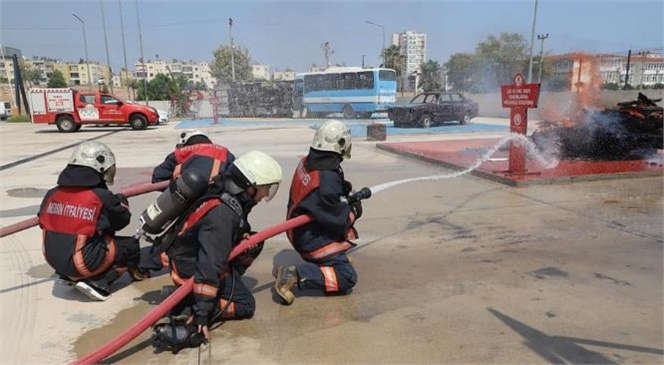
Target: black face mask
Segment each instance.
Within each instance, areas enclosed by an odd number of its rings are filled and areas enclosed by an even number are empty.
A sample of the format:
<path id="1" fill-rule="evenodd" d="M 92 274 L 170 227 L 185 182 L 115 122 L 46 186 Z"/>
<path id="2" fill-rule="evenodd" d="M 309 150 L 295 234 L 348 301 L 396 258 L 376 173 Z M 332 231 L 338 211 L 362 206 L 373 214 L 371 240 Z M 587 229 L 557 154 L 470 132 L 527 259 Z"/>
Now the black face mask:
<path id="1" fill-rule="evenodd" d="M 170 350 L 175 354 L 184 348 L 194 348 L 199 346 L 205 341 L 202 335 L 197 331 L 197 327 L 192 324 L 188 324 L 184 321 L 178 320 L 173 320 L 169 323 L 163 323 L 155 325 L 153 329 L 154 331 L 152 338 L 154 347 L 161 350 Z"/>

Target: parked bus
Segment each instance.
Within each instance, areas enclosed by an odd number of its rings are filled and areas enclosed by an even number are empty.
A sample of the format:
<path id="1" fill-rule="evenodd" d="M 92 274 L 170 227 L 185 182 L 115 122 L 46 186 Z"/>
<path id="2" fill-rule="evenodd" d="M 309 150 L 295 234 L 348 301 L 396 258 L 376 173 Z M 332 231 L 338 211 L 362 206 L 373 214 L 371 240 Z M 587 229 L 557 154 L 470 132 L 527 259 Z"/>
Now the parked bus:
<path id="1" fill-rule="evenodd" d="M 388 107 L 393 106 L 396 101 L 396 74 L 394 70 L 382 68 L 366 69 L 358 67 L 344 67 L 342 68 L 332 68 L 321 72 L 305 73 L 297 74 L 294 82 L 293 99 L 294 114 L 304 118 L 316 117 L 331 113 L 342 113 L 345 119 L 362 118 L 370 118 L 373 112 L 386 112 Z"/>

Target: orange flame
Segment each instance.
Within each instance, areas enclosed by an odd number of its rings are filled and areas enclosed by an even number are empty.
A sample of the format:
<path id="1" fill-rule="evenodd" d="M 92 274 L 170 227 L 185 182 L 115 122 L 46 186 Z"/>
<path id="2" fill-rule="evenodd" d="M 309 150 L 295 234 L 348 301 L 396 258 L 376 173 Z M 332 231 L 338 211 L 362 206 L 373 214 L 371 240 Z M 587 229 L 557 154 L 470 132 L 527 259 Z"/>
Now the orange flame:
<path id="1" fill-rule="evenodd" d="M 570 62 L 571 66 L 567 76 L 570 83 L 570 88 L 571 94 L 569 99 L 563 102 L 559 100 L 549 102 L 545 101 L 540 107 L 539 113 L 540 119 L 544 120 L 561 122 L 565 126 L 572 125 L 583 119 L 583 110 L 598 107 L 601 87 L 603 81 L 599 69 L 599 57 L 583 53 L 572 53 L 564 57 Z"/>

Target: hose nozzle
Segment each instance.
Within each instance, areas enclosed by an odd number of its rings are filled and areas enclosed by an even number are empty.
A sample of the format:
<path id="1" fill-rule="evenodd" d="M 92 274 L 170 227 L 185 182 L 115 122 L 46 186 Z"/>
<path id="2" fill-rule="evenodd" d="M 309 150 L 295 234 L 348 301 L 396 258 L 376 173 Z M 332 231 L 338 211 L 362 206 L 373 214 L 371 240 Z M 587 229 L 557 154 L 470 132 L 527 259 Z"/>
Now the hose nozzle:
<path id="1" fill-rule="evenodd" d="M 348 200 L 349 204 L 370 198 L 372 195 L 371 189 L 367 187 L 363 187 L 362 189 L 349 197 Z"/>

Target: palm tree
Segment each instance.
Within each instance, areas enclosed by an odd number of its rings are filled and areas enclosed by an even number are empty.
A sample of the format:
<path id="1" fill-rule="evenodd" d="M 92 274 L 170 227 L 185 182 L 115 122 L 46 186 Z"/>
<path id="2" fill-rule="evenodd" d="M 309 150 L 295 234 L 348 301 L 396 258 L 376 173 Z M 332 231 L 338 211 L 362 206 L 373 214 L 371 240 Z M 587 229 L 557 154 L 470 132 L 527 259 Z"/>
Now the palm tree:
<path id="1" fill-rule="evenodd" d="M 382 55 L 384 62 L 383 67 L 395 70 L 398 85 L 400 85 L 402 81 L 402 76 L 405 70 L 406 62 L 406 56 L 402 54 L 399 47 L 395 45 L 391 45 L 389 48 L 385 48 Z"/>
<path id="2" fill-rule="evenodd" d="M 421 77 L 422 79 L 420 85 L 424 91 L 439 91 L 442 87 L 441 78 L 440 76 L 441 66 L 438 61 L 430 60 L 429 61 L 422 63 L 420 67 L 421 69 Z"/>

